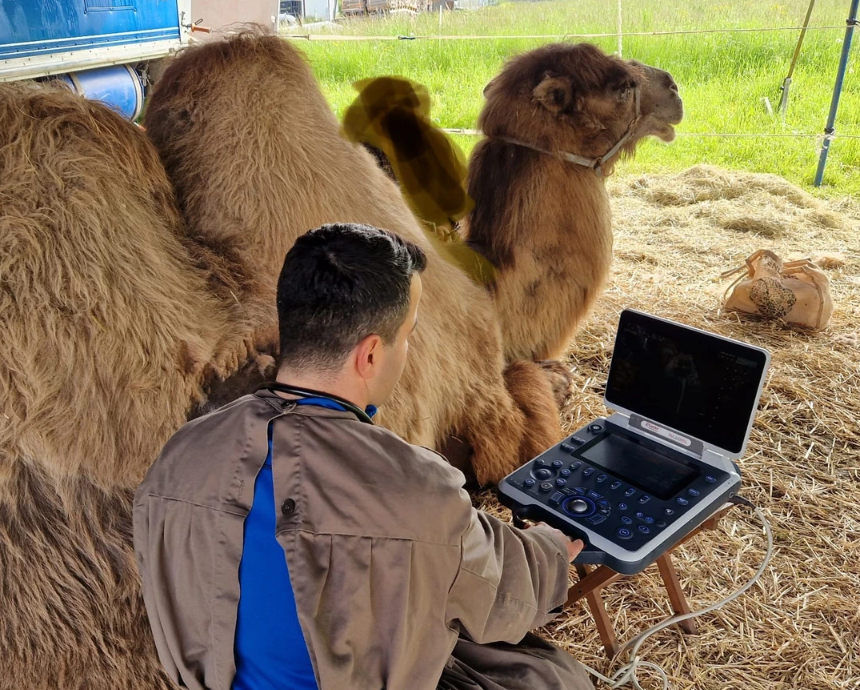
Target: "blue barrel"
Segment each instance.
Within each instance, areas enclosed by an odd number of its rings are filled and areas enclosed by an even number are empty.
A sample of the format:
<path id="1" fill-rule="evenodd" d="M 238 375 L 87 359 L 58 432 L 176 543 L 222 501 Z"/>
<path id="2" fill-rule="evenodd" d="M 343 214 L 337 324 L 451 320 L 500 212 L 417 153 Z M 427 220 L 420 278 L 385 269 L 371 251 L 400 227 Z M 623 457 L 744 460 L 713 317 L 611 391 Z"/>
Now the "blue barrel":
<path id="1" fill-rule="evenodd" d="M 128 65 L 117 65 L 65 74 L 60 77 L 77 94 L 91 100 L 99 101 L 114 109 L 127 119 L 134 121 L 140 114 L 143 103 L 143 89 L 138 74 Z"/>

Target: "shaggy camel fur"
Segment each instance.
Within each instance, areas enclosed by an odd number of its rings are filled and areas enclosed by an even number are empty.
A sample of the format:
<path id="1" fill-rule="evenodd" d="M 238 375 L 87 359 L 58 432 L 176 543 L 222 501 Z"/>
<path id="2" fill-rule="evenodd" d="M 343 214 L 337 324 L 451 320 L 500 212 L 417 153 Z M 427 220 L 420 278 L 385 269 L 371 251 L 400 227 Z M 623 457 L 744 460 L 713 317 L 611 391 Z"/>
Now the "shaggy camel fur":
<path id="1" fill-rule="evenodd" d="M 558 410 L 547 378 L 535 363 L 520 361 L 505 365 L 492 298 L 463 273 L 436 254 L 393 183 L 380 170 L 368 152 L 340 137 L 338 124 L 300 52 L 275 36 L 245 34 L 223 41 L 211 42 L 185 50 L 166 70 L 153 91 L 145 116 L 146 132 L 156 146 L 175 188 L 191 239 L 228 261 L 236 282 L 229 292 L 252 322 L 255 348 L 274 354 L 277 346 L 275 287 L 283 257 L 300 233 L 328 222 L 361 222 L 394 231 L 421 245 L 429 253 L 429 266 L 422 278 L 424 288 L 419 329 L 412 338 L 406 371 L 391 401 L 380 411 L 380 422 L 413 443 L 438 448 L 449 434 L 462 436 L 473 450 L 472 463 L 479 482 L 491 484 L 559 439 Z"/>
<path id="2" fill-rule="evenodd" d="M 171 687 L 157 662 L 140 593 L 131 540 L 131 505 L 134 489 L 168 437 L 183 423 L 194 400 L 200 400 L 211 363 L 222 359 L 215 346 L 239 318 L 207 292 L 207 276 L 193 265 L 180 239 L 181 223 L 171 188 L 155 150 L 140 130 L 103 106 L 83 99 L 66 90 L 38 89 L 20 84 L 0 84 L 0 647 L 0 690 L 104 690 Z"/>
<path id="3" fill-rule="evenodd" d="M 485 88 L 486 103 L 478 122 L 486 138 L 477 145 L 470 162 L 468 192 L 476 204 L 463 230 L 470 245 L 490 260 L 497 269 L 492 290 L 501 323 L 507 360 L 526 359 L 540 360 L 559 357 L 598 296 L 609 271 L 612 254 L 611 212 L 603 177 L 594 171 L 558 157 L 569 152 L 586 158 L 598 158 L 611 150 L 632 124 L 631 135 L 619 153 L 604 162 L 603 174 L 609 174 L 620 153 L 632 153 L 637 142 L 651 134 L 669 142 L 675 137 L 672 125 L 682 121 L 683 108 L 675 83 L 667 72 L 635 62 L 611 57 L 589 44 L 552 44 L 514 57 Z M 636 113 L 637 89 L 641 98 L 640 117 Z"/>

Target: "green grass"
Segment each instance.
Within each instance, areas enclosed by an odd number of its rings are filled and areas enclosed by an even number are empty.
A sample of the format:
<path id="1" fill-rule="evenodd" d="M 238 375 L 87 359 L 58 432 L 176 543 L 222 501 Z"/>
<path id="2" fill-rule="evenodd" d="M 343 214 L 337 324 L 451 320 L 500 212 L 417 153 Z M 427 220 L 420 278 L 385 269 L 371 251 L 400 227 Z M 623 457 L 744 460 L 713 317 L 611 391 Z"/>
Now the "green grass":
<path id="1" fill-rule="evenodd" d="M 768 115 L 761 99 L 768 96 L 775 110 L 799 32 L 747 33 L 624 37 L 623 55 L 670 71 L 680 85 L 687 116 L 677 130 L 681 135 L 671 146 L 650 140 L 640 146 L 636 159 L 622 164 L 620 172 L 677 171 L 702 162 L 733 169 L 775 173 L 811 190 L 820 140 L 813 138 L 734 139 L 695 137 L 696 133 L 822 134 L 827 119 L 844 29 L 809 31 L 794 76 L 786 120 Z M 412 41 L 296 42 L 306 53 L 329 101 L 339 116 L 355 96 L 351 83 L 372 76 L 396 73 L 427 85 L 433 98 L 433 119 L 445 128 L 474 128 L 482 102 L 482 89 L 508 57 L 548 41 L 509 39 L 503 36 L 615 32 L 616 4 L 611 0 L 553 0 L 545 2 L 509 2 L 472 12 L 445 12 L 441 31 L 445 35 L 498 35 L 493 40 L 447 40 L 423 39 Z M 800 26 L 808 4 L 807 0 L 784 0 L 779 3 L 751 0 L 665 0 L 661 2 L 624 0 L 624 32 Z M 828 195 L 860 194 L 860 139 L 836 139 L 832 144 L 822 191 Z M 413 17 L 366 18 L 347 21 L 341 33 L 351 35 L 438 35 L 439 14 L 424 14 Z M 837 134 L 860 134 L 860 32 L 855 36 L 837 121 Z M 810 26 L 845 26 L 849 0 L 818 0 Z M 616 38 L 590 39 L 609 53 L 616 49 Z M 468 153 L 475 141 L 472 137 L 454 137 Z"/>

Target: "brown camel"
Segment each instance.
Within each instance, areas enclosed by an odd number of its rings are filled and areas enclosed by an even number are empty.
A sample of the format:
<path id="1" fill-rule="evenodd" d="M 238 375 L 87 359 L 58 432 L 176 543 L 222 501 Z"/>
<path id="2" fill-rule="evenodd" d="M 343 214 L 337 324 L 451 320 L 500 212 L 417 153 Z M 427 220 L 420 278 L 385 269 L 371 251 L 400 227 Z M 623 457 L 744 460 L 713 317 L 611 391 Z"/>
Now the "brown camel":
<path id="1" fill-rule="evenodd" d="M 612 254 L 611 211 L 604 181 L 621 155 L 632 153 L 637 143 L 650 134 L 668 142 L 675 137 L 673 126 L 682 120 L 683 108 L 676 84 L 668 72 L 636 62 L 611 57 L 589 44 L 551 44 L 514 57 L 485 88 L 486 103 L 478 120 L 485 137 L 475 148 L 470 163 L 468 192 L 476 204 L 463 229 L 469 245 L 487 257 L 497 269 L 492 289 L 501 323 L 506 358 L 540 360 L 560 357 L 599 294 L 609 271 Z"/>
<path id="2" fill-rule="evenodd" d="M 284 255 L 299 234 L 328 222 L 361 222 L 394 231 L 422 245 L 430 254 L 420 328 L 411 342 L 408 366 L 391 402 L 380 413 L 380 422 L 412 442 L 439 448 L 449 434 L 461 436 L 473 450 L 472 463 L 479 482 L 492 483 L 561 438 L 558 410 L 547 376 L 533 362 L 512 362 L 506 366 L 493 304 L 487 292 L 435 252 L 396 188 L 364 149 L 341 138 L 337 122 L 301 54 L 285 40 L 253 33 L 187 49 L 168 67 L 154 89 L 145 116 L 145 126 L 174 185 L 190 238 L 201 246 L 200 256 L 212 253 L 228 261 L 234 284 L 215 288 L 224 299 L 237 301 L 252 324 L 252 346 L 261 352 L 276 353 L 275 286 Z M 228 397 L 212 391 L 216 403 Z"/>

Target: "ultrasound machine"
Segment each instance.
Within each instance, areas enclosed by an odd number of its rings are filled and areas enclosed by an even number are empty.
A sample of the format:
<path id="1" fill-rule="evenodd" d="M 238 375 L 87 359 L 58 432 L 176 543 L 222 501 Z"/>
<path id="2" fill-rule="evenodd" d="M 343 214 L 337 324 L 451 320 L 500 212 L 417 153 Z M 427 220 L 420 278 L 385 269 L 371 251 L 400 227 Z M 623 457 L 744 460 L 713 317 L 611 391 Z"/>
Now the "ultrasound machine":
<path id="1" fill-rule="evenodd" d="M 742 483 L 736 460 L 744 453 L 770 359 L 767 350 L 634 310 L 626 310 L 621 313 L 604 399 L 607 408 L 616 410 L 611 416 L 594 420 L 502 480 L 498 488 L 499 500 L 513 511 L 515 522 L 542 521 L 586 543 L 575 563 L 604 564 L 622 575 L 640 572 L 735 497 Z"/>

